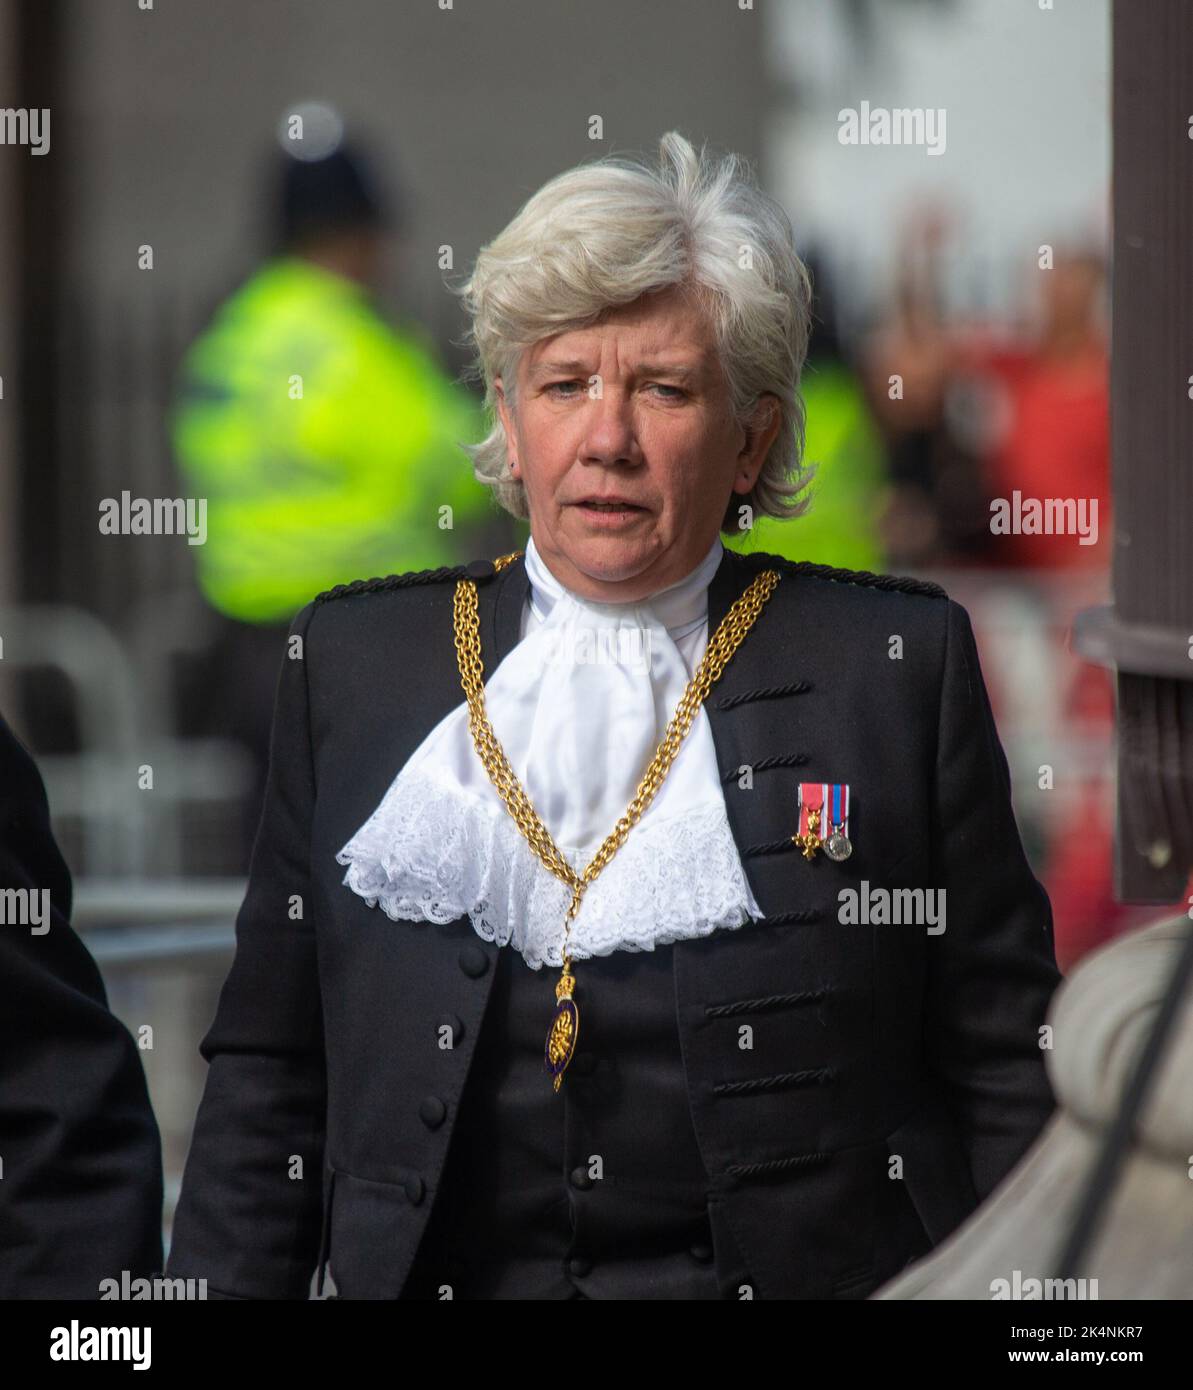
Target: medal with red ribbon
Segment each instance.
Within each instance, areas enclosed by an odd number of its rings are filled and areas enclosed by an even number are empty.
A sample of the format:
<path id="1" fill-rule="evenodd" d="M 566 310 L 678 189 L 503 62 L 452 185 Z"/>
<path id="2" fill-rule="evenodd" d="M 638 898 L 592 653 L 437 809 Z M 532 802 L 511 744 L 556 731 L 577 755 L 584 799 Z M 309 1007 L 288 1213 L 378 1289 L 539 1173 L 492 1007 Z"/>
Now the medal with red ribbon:
<path id="1" fill-rule="evenodd" d="M 798 794 L 799 816 L 797 833 L 791 837 L 806 859 L 812 860 L 818 850 L 823 850 L 827 857 L 838 862 L 845 860 L 852 852 L 852 845 L 848 837 L 849 784 L 800 783 Z"/>

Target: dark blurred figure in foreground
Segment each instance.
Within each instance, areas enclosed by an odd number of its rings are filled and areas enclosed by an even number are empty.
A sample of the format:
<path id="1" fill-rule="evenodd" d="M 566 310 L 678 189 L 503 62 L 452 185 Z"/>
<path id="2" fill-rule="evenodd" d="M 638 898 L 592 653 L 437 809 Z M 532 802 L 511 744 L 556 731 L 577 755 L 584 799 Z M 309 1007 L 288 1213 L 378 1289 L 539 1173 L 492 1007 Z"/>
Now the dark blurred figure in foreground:
<path id="1" fill-rule="evenodd" d="M 385 322 L 372 301 L 387 236 L 402 224 L 376 191 L 368 167 L 359 155 L 337 144 L 321 158 L 279 156 L 279 224 L 275 253 L 223 304 L 185 359 L 172 426 L 177 459 L 190 494 L 207 499 L 207 541 L 196 549 L 202 593 L 225 622 L 204 695 L 206 732 L 229 734 L 251 750 L 255 773 L 242 840 L 243 868 L 261 808 L 273 698 L 289 621 L 318 592 L 358 578 L 452 564 L 471 553 L 468 537 L 492 515 L 487 492 L 476 484 L 460 444 L 478 438 L 479 414 L 469 395 L 452 384 L 436 363 L 422 332 L 410 325 L 397 332 Z"/>
<path id="2" fill-rule="evenodd" d="M 108 1009 L 105 989 L 94 961 L 70 925 L 72 882 L 51 830 L 44 784 L 30 755 L 0 715 L 0 1161 L 0 1299 L 100 1298 L 100 1280 L 149 1278 L 162 1269 L 162 1167 L 160 1141 L 137 1048 L 127 1029 Z"/>

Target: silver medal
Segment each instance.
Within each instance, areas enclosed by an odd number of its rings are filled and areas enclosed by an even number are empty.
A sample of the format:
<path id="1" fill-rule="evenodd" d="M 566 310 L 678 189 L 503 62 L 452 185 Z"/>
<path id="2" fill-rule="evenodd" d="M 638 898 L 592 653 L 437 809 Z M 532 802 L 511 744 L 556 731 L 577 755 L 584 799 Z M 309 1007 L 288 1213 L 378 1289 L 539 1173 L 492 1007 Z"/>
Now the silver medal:
<path id="1" fill-rule="evenodd" d="M 832 831 L 823 845 L 824 852 L 831 859 L 837 862 L 843 861 L 849 857 L 852 852 L 852 845 L 850 841 L 840 829 L 836 828 Z"/>

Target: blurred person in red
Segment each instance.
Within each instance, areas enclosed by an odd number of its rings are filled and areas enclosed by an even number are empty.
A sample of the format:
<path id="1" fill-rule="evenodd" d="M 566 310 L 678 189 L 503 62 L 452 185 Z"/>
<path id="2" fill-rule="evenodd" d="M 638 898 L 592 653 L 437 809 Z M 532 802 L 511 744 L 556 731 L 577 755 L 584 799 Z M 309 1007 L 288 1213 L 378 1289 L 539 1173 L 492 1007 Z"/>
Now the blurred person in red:
<path id="1" fill-rule="evenodd" d="M 873 406 L 888 435 L 894 488 L 882 528 L 892 560 L 904 564 L 975 563 L 1006 568 L 1093 571 L 1108 568 L 1111 525 L 1109 474 L 1109 360 L 1104 308 L 1106 259 L 1092 245 L 1040 249 L 1037 297 L 1030 303 L 1028 323 L 1004 327 L 991 323 L 946 325 L 941 308 L 939 259 L 951 221 L 944 209 L 931 208 L 909 220 L 900 242 L 894 311 L 868 342 L 863 359 Z"/>
<path id="2" fill-rule="evenodd" d="M 1108 569 L 1111 531 L 1108 344 L 1104 322 L 1105 264 L 1102 252 L 1086 246 L 1059 250 L 1049 270 L 1039 271 L 1039 334 L 1027 340 L 1006 340 L 990 332 L 957 338 L 952 371 L 977 378 L 989 393 L 984 417 L 988 427 L 984 469 L 993 530 L 1000 505 L 1011 526 L 996 531 L 990 561 L 1024 569 Z M 1078 524 L 1079 534 L 1031 529 L 1029 503 L 1053 500 L 1079 504 L 1068 516 Z M 1047 527 L 1047 514 L 1034 518 Z"/>

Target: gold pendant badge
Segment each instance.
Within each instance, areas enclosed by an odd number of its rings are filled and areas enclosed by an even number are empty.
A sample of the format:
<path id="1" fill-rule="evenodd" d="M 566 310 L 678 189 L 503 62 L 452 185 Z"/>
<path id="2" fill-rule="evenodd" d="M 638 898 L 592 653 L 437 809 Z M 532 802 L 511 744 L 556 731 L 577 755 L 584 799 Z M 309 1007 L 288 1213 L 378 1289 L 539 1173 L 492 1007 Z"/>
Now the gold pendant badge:
<path id="1" fill-rule="evenodd" d="M 566 1069 L 574 1054 L 577 1042 L 579 1022 L 578 1009 L 573 997 L 575 980 L 570 970 L 570 958 L 565 956 L 562 976 L 556 986 L 557 1007 L 547 1036 L 544 1063 L 546 1069 L 553 1079 L 553 1089 L 558 1092 Z"/>

